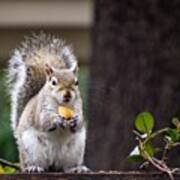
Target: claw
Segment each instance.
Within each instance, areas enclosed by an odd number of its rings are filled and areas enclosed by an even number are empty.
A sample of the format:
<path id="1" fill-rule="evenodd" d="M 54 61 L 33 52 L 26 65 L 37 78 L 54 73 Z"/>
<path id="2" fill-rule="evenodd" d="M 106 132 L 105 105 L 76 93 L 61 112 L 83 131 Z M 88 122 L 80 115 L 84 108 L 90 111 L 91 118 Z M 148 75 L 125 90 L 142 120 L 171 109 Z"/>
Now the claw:
<path id="1" fill-rule="evenodd" d="M 29 166 L 25 168 L 21 171 L 28 173 L 39 173 L 44 172 L 44 169 L 38 166 Z"/>

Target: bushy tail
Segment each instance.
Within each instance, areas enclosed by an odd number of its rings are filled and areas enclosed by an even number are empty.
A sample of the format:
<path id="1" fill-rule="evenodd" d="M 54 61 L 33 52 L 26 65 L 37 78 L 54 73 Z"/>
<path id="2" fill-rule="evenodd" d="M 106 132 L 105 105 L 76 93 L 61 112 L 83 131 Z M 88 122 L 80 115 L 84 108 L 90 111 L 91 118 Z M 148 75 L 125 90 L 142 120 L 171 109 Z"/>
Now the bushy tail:
<path id="1" fill-rule="evenodd" d="M 22 59 L 22 57 L 19 51 L 15 50 L 14 54 L 10 60 L 8 72 L 8 79 L 9 79 L 8 83 L 10 88 L 11 102 L 11 121 L 13 130 L 16 128 L 17 124 L 17 120 L 22 112 L 23 106 L 25 103 L 21 101 L 25 101 L 26 97 L 25 98 L 26 92 L 25 86 L 26 76 L 26 67 Z"/>
<path id="2" fill-rule="evenodd" d="M 34 34 L 30 37 L 26 37 L 20 48 L 16 49 L 14 53 L 9 62 L 8 73 L 7 73 L 11 99 L 11 121 L 13 130 L 15 130 L 18 124 L 19 119 L 28 101 L 35 95 L 36 95 L 43 86 L 46 80 L 44 72 L 44 64 L 49 63 L 50 65 L 54 65 L 59 68 L 69 68 L 76 69 L 77 65 L 77 61 L 70 47 L 66 46 L 64 42 L 60 39 L 56 38 L 53 36 L 44 34 L 43 32 L 38 35 Z M 64 64 L 64 66 L 60 65 Z"/>

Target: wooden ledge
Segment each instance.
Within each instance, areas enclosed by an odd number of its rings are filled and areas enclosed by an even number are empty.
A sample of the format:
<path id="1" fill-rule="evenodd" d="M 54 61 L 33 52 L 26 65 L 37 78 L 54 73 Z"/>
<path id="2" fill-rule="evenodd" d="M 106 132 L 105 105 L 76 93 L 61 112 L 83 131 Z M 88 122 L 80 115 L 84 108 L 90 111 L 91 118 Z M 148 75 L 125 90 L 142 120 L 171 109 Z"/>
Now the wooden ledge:
<path id="1" fill-rule="evenodd" d="M 1 180 L 22 180 L 26 179 L 31 180 L 42 180 L 40 179 L 47 180 L 52 180 L 56 179 L 60 180 L 71 179 L 71 180 L 76 179 L 99 179 L 97 180 L 103 179 L 107 179 L 105 180 L 111 179 L 130 180 L 169 180 L 169 178 L 167 175 L 160 172 L 150 172 L 130 171 L 98 171 L 100 172 L 95 172 L 79 174 L 75 174 L 55 173 L 44 173 L 40 174 L 36 173 L 32 174 L 26 174 L 20 173 L 9 175 L 5 174 L 1 174 L 0 177 Z M 180 180 L 180 173 L 174 174 L 175 180 Z"/>

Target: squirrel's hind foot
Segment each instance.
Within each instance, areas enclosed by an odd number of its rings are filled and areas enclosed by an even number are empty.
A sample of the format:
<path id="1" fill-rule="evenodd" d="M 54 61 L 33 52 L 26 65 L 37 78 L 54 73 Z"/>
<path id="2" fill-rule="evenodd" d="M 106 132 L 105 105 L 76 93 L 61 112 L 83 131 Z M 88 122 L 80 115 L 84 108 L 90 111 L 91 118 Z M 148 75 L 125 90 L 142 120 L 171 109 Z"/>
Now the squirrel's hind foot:
<path id="1" fill-rule="evenodd" d="M 39 173 L 44 172 L 44 169 L 38 166 L 29 166 L 25 168 L 22 170 L 22 172 L 27 173 Z"/>
<path id="2" fill-rule="evenodd" d="M 83 165 L 74 167 L 66 169 L 65 168 L 65 173 L 84 173 L 91 172 L 91 170 L 85 166 Z"/>

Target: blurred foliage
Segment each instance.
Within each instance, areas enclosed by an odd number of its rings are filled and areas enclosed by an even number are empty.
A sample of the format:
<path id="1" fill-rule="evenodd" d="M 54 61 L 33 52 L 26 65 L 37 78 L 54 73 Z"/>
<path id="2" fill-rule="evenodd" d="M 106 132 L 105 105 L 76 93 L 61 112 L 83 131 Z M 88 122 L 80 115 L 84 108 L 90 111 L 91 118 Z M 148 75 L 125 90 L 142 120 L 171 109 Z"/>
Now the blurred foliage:
<path id="1" fill-rule="evenodd" d="M 1 164 L 0 167 L 0 174 L 6 173 L 9 174 L 17 172 L 16 171 L 16 169 L 8 166 L 4 166 L 4 168 Z"/>
<path id="2" fill-rule="evenodd" d="M 10 122 L 10 103 L 8 94 L 8 90 L 6 84 L 5 72 L 4 70 L 0 70 L 0 100 L 1 98 L 0 105 L 0 158 L 2 158 L 13 162 L 17 162 L 18 160 L 18 155 L 15 143 L 11 129 Z M 86 112 L 87 108 L 87 88 L 88 74 L 88 70 L 87 66 L 81 66 L 80 69 L 79 78 L 80 84 L 80 88 L 84 102 L 84 109 Z M 5 168 L 0 167 L 0 171 L 6 171 L 7 168 L 3 169 Z M 85 115 L 87 114 L 85 111 Z"/>
<path id="3" fill-rule="evenodd" d="M 1 98 L 0 105 L 0 143 L 0 158 L 3 158 L 7 160 L 13 161 L 17 161 L 17 152 L 11 129 L 10 124 L 10 106 L 8 93 L 7 88 L 5 81 L 5 72 L 6 71 L 2 70 L 0 72 L 0 100 Z"/>

